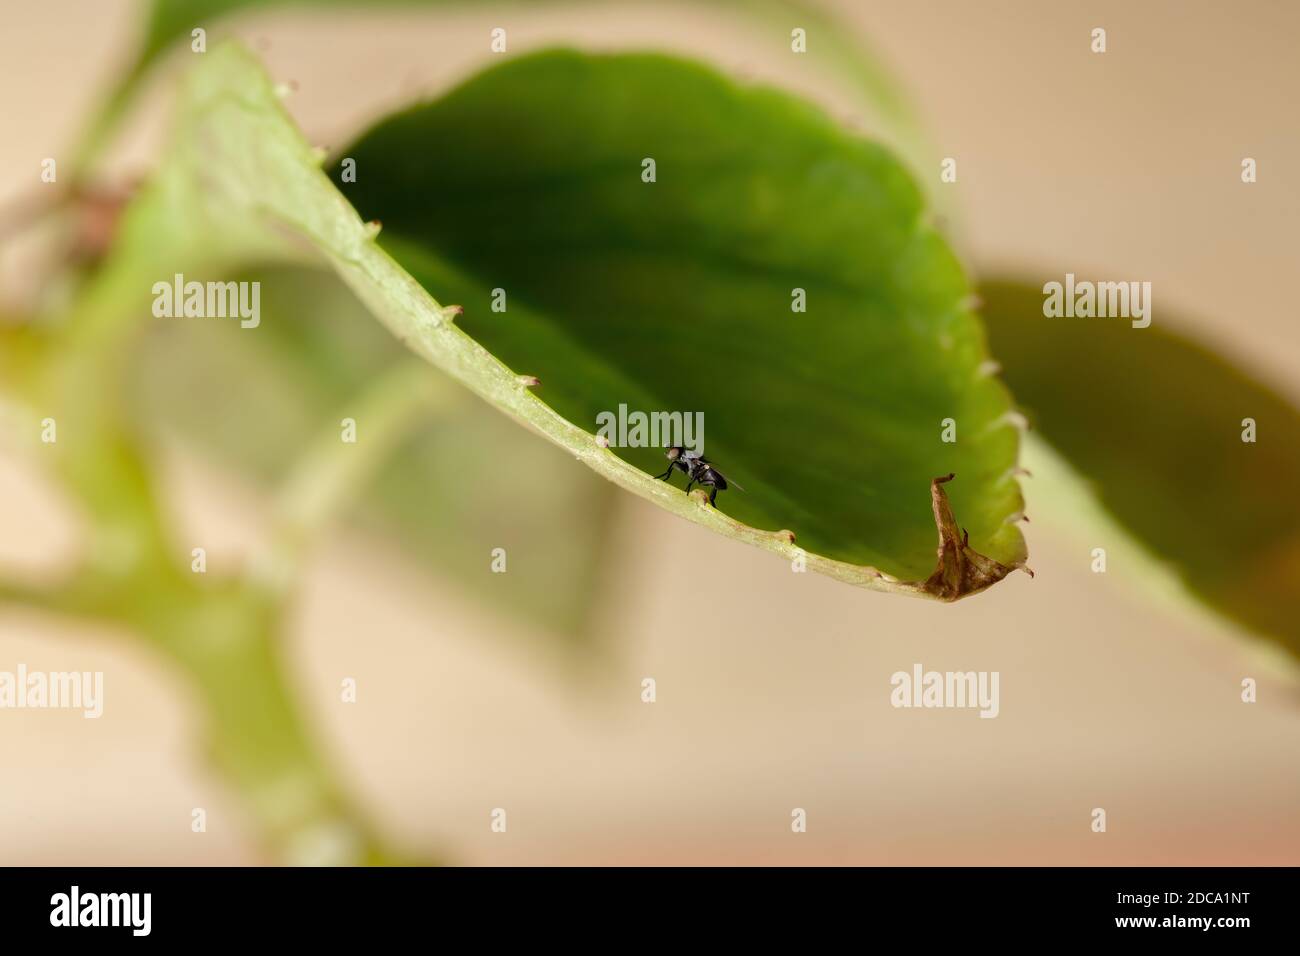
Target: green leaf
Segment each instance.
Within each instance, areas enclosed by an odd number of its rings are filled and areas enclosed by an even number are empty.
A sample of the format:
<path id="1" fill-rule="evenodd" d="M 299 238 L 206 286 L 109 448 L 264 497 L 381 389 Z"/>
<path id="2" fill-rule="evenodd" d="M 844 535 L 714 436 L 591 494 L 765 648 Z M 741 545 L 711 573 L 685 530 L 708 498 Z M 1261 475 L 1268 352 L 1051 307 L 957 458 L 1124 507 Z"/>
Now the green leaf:
<path id="1" fill-rule="evenodd" d="M 399 233 L 393 248 L 439 293 L 467 294 L 472 327 L 503 360 L 456 326 L 459 309 L 444 307 L 385 251 L 324 174 L 250 54 L 225 45 L 203 57 L 183 88 L 180 126 L 154 184 L 129 213 L 123 237 L 158 276 L 188 266 L 301 253 L 292 236 L 307 240 L 390 331 L 421 356 L 611 481 L 682 517 L 860 586 L 953 599 L 988 586 L 1025 560 L 1014 469 L 1019 436 L 1004 388 L 988 374 L 982 329 L 963 304 L 969 289 L 954 257 L 926 223 L 916 187 L 885 150 L 845 135 L 809 106 L 775 92 L 740 88 L 702 67 L 663 57 L 590 58 L 563 52 L 512 62 L 387 128 L 398 137 L 384 154 L 367 141 L 358 176 L 373 187 L 400 182 L 382 208 Z M 739 520 L 651 476 L 662 468 L 662 454 L 644 448 L 623 458 L 594 439 L 594 413 L 623 403 L 706 414 L 708 448 L 717 465 L 747 489 L 726 491 L 718 503 Z M 510 313 L 493 321 L 484 292 L 504 282 L 516 293 Z M 659 183 L 642 184 L 640 159 L 652 150 L 659 158 Z M 793 286 L 808 290 L 809 312 L 789 311 Z M 957 442 L 939 440 L 944 418 L 957 421 Z M 941 479 L 951 473 L 952 509 Z"/>
<path id="2" fill-rule="evenodd" d="M 923 581 L 935 568 L 935 527 L 928 490 L 933 477 L 957 472 L 950 491 L 972 544 L 1006 567 L 1024 561 L 1023 541 L 1013 523 L 1021 502 L 1013 472 L 1018 437 L 1003 388 L 980 367 L 986 358 L 980 326 L 964 305 L 968 286 L 952 253 L 928 225 L 917 188 L 889 152 L 846 134 L 804 102 L 770 90 L 743 88 L 701 66 L 662 56 L 595 57 L 561 51 L 527 57 L 488 71 L 442 99 L 386 120 L 342 154 L 356 161 L 357 182 L 335 181 L 365 217 L 384 222 L 380 244 L 429 289 L 451 294 L 467 308 L 461 326 L 514 370 L 541 378 L 540 396 L 566 419 L 594 432 L 601 412 L 701 412 L 709 458 L 746 489 L 724 493 L 718 507 L 753 528 L 794 530 L 805 549 L 909 581 Z M 618 454 L 650 475 L 664 470 L 663 449 L 620 449 Z M 506 290 L 508 312 L 490 311 L 493 288 Z M 794 288 L 806 290 L 807 313 L 791 312 Z M 955 420 L 958 442 L 940 441 L 942 421 Z M 656 162 L 656 182 L 642 181 L 646 158 Z M 958 594 L 990 582 L 971 580 L 958 585 Z"/>
<path id="3" fill-rule="evenodd" d="M 1133 328 L 1126 319 L 1044 318 L 1042 284 L 1000 279 L 984 283 L 981 292 L 994 352 L 1005 365 L 1005 376 L 1036 429 L 1092 486 L 1102 505 L 1149 551 L 1178 574 L 1195 595 L 1227 615 L 1300 656 L 1300 623 L 1295 604 L 1300 588 L 1300 418 L 1295 406 L 1245 371 L 1176 332 L 1178 319 L 1164 311 L 1146 328 Z M 1243 419 L 1256 421 L 1257 441 L 1243 442 Z"/>

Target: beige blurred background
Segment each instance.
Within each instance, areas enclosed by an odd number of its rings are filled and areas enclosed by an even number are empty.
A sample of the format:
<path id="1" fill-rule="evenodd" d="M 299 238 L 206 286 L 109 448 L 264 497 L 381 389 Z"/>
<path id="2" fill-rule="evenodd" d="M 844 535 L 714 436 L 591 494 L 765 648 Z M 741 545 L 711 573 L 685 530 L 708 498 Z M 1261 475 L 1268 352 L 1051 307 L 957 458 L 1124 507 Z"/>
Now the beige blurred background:
<path id="1" fill-rule="evenodd" d="M 859 591 L 811 574 L 621 496 L 605 588 L 590 596 L 613 659 L 585 674 L 513 631 L 527 626 L 448 584 L 434 587 L 380 540 L 340 529 L 318 554 L 298 606 L 290 651 L 296 688 L 344 783 L 399 848 L 443 852 L 462 863 L 1300 864 L 1300 697 L 1244 642 L 1216 622 L 1148 601 L 1121 560 L 1104 576 L 1089 572 L 1090 549 L 1111 544 L 1107 526 L 1035 511 L 1039 477 L 1026 482 L 1032 579 L 1022 574 L 952 607 Z M 1293 120 L 1300 69 L 1292 50 L 1300 9 L 1279 3 L 839 3 L 842 15 L 876 46 L 919 108 L 938 158 L 958 157 L 951 229 L 972 268 L 1098 272 L 1153 281 L 1156 305 L 1186 316 L 1196 332 L 1300 403 L 1300 348 L 1294 294 L 1300 129 Z M 97 722 L 63 711 L 0 711 L 0 863 L 263 863 L 237 798 L 205 764 L 187 691 L 148 651 L 119 636 L 0 611 L 0 669 L 105 670 L 106 710 Z M 333 146 L 382 110 L 442 89 L 486 63 L 488 29 L 506 25 L 513 53 L 549 44 L 677 50 L 808 94 L 846 122 L 872 128 L 854 95 L 814 54 L 791 56 L 787 29 L 764 28 L 723 9 L 683 4 L 572 4 L 506 12 L 486 4 L 434 13 L 311 14 L 298 10 L 235 20 L 278 78 L 298 85 L 287 105 L 312 140 Z M 66 149 L 130 47 L 139 14 L 134 2 L 45 2 L 0 13 L 0 204 L 33 190 L 41 159 Z M 214 561 L 235 560 L 258 541 L 267 503 L 244 481 L 178 454 L 168 460 L 170 505 Z M 55 567 L 76 551 L 77 520 L 34 470 L 0 440 L 0 568 Z M 1001 671 L 1001 715 L 891 709 L 889 676 L 918 662 L 928 669 Z M 121 172 L 143 171 L 164 127 L 169 83 L 158 78 L 114 163 Z M 0 282 L 17 282 L 18 258 L 0 249 Z M 1091 27 L 1107 28 L 1109 53 L 1088 52 Z M 1241 157 L 1258 159 L 1259 183 L 1239 183 Z M 360 682 L 355 706 L 337 701 L 343 676 Z M 1259 678 L 1259 703 L 1240 703 L 1240 680 Z M 508 808 L 509 832 L 489 831 L 491 808 Z M 190 808 L 208 809 L 208 833 L 190 832 Z M 1091 808 L 1107 808 L 1108 833 L 1090 832 Z M 641 678 L 657 679 L 658 702 L 640 703 Z M 791 833 L 791 808 L 808 811 L 808 833 Z"/>

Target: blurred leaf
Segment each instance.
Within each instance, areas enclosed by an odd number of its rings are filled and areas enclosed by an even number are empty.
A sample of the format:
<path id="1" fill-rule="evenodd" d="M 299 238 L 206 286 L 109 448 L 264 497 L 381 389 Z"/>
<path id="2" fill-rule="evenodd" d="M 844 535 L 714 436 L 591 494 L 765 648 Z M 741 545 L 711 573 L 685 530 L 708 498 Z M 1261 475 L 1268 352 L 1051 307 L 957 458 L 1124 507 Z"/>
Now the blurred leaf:
<path id="1" fill-rule="evenodd" d="M 759 20 L 779 30 L 782 44 L 788 44 L 790 31 L 795 25 L 807 30 L 813 49 L 824 54 L 832 67 L 844 75 L 868 101 L 878 107 L 886 120 L 911 133 L 912 112 L 900 90 L 866 45 L 827 8 L 802 0 L 707 0 L 711 5 Z M 195 27 L 204 27 L 213 41 L 212 26 L 230 15 L 244 10 L 293 7 L 372 9 L 382 7 L 453 5 L 457 0 L 152 0 L 147 6 L 143 39 L 132 72 L 141 73 L 181 37 L 188 38 Z M 458 0 L 468 7 L 470 0 Z"/>
<path id="2" fill-rule="evenodd" d="M 358 517 L 375 530 L 395 539 L 413 556 L 504 611 L 518 615 L 557 636 L 584 643 L 593 637 L 586 625 L 604 554 L 601 525 L 613 506 L 613 487 L 582 471 L 575 472 L 563 452 L 514 426 L 483 402 L 460 402 L 452 415 L 428 420 L 390 459 L 360 503 Z M 373 381 L 408 354 L 333 274 L 303 267 L 267 266 L 239 272 L 239 277 L 261 282 L 261 324 L 253 331 L 231 324 L 181 320 L 156 326 L 142 344 L 132 375 L 137 421 L 183 438 L 266 485 L 280 485 L 319 429 L 356 410 L 349 404 Z M 490 554 L 498 546 L 509 554 L 510 602 L 500 602 L 501 577 L 489 573 Z"/>
<path id="3" fill-rule="evenodd" d="M 295 6 L 309 7 L 360 8 L 377 5 L 359 0 L 153 0 L 144 4 L 145 14 L 141 41 L 127 70 L 117 81 L 89 124 L 74 152 L 74 170 L 80 176 L 104 146 L 125 114 L 145 77 L 165 52 L 183 38 L 189 43 L 193 30 L 200 27 L 206 31 L 206 44 L 212 44 L 218 39 L 213 27 L 228 16 L 247 9 Z M 388 6 L 412 6 L 451 2 L 451 0 L 378 0 Z"/>
<path id="4" fill-rule="evenodd" d="M 194 29 L 204 27 L 210 45 L 223 34 L 219 27 L 228 16 L 249 10 L 281 8 L 374 10 L 383 7 L 468 6 L 470 0 L 153 0 L 145 3 L 140 43 L 128 68 L 117 82 L 87 127 L 75 152 L 74 169 L 80 175 L 103 147 L 127 111 L 141 83 L 164 54 L 183 39 L 188 42 Z M 801 26 L 810 35 L 816 58 L 844 78 L 883 121 L 883 128 L 897 139 L 900 150 L 919 159 L 925 140 L 909 103 L 892 76 L 866 41 L 830 10 L 805 0 L 706 0 L 710 4 L 762 24 L 765 30 L 775 30 L 782 45 L 788 42 L 792 22 Z M 509 8 L 508 0 L 494 5 Z"/>
<path id="5" fill-rule="evenodd" d="M 910 156 L 919 157 L 927 145 L 918 121 L 914 105 L 894 75 L 884 64 L 881 56 L 853 25 L 841 17 L 833 4 L 811 0 L 710 0 L 714 5 L 763 22 L 777 33 L 782 46 L 788 49 L 795 27 L 804 30 L 808 53 L 816 61 L 827 66 L 853 89 L 862 103 L 871 107 L 879 114 L 884 130 L 897 140 L 895 147 Z"/>
<path id="6" fill-rule="evenodd" d="M 1300 655 L 1300 622 L 1295 609 L 1300 587 L 1300 416 L 1294 406 L 1252 376 L 1171 329 L 1178 320 L 1162 312 L 1147 329 L 1134 329 L 1126 319 L 1044 318 L 1042 285 L 999 278 L 983 284 L 984 311 L 994 353 L 1005 365 L 1005 377 L 1037 429 L 1093 486 L 1101 502 L 1143 545 L 1178 572 L 1191 590 L 1215 608 Z M 1248 417 L 1258 424 L 1257 442 L 1242 442 L 1243 422 Z"/>
<path id="7" fill-rule="evenodd" d="M 182 37 L 189 38 L 193 29 L 202 27 L 208 32 L 210 41 L 217 39 L 211 35 L 213 25 L 230 15 L 251 8 L 267 9 L 291 7 L 320 8 L 346 8 L 361 9 L 378 6 L 431 6 L 437 4 L 449 4 L 450 0 L 359 0 L 153 0 L 149 3 L 143 43 L 137 57 L 136 71 L 143 71 L 172 44 Z"/>
<path id="8" fill-rule="evenodd" d="M 922 581 L 934 570 L 936 533 L 928 491 L 932 477 L 957 472 L 949 491 L 973 545 L 1006 566 L 1024 561 L 1023 540 L 1013 523 L 1021 501 L 1013 476 L 1018 434 L 1006 418 L 1008 395 L 980 366 L 986 358 L 981 329 L 962 303 L 969 289 L 954 256 L 927 225 L 918 191 L 894 157 L 875 145 L 848 136 L 803 102 L 773 91 L 741 88 L 701 66 L 662 56 L 595 57 L 553 51 L 513 61 L 481 75 L 439 101 L 386 120 L 343 154 L 356 160 L 357 183 L 337 183 L 365 217 L 384 222 L 380 243 L 430 290 L 453 295 L 467 307 L 461 326 L 513 369 L 540 377 L 545 401 L 567 419 L 594 432 L 599 412 L 618 410 L 702 412 L 709 457 L 745 487 L 719 498 L 719 508 L 753 527 L 794 530 L 802 546 L 841 561 L 872 566 L 906 581 Z M 664 470 L 663 449 L 621 449 L 619 455 L 651 475 Z M 508 290 L 508 313 L 487 308 L 495 287 Z M 807 290 L 807 314 L 790 311 L 794 287 Z M 957 421 L 958 443 L 939 440 L 944 418 Z M 642 182 L 643 157 L 657 162 L 657 182 Z"/>

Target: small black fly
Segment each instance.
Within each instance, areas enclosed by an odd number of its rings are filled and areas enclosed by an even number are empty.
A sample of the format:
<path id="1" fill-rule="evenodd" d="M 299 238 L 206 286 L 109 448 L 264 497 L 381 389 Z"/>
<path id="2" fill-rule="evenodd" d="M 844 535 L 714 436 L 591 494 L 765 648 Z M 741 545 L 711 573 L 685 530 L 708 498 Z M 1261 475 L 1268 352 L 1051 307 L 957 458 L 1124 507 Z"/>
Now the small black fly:
<path id="1" fill-rule="evenodd" d="M 683 472 L 690 477 L 686 489 L 688 494 L 695 483 L 710 487 L 709 503 L 714 506 L 717 492 L 728 488 L 728 481 L 710 462 L 699 453 L 687 450 L 681 447 L 674 446 L 667 449 L 666 455 L 670 462 L 668 469 L 656 478 L 670 481 L 674 468 Z M 744 490 L 740 485 L 736 484 L 737 489 Z"/>

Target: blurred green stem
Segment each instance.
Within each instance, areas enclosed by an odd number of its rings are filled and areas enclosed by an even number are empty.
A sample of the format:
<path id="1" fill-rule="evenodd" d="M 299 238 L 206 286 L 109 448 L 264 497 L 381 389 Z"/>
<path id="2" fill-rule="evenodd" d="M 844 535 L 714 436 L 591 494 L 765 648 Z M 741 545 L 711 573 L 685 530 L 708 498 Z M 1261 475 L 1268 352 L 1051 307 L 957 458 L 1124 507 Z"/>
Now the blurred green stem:
<path id="1" fill-rule="evenodd" d="M 165 181 L 148 189 L 128 211 L 113 252 L 87 284 L 55 333 L 11 365 L 21 372 L 4 386 L 13 390 L 5 421 L 32 437 L 47 417 L 57 424 L 56 442 L 25 441 L 69 492 L 87 520 L 87 551 L 76 575 L 54 588 L 0 583 L 0 604 L 13 604 L 124 627 L 141 636 L 185 673 L 198 692 L 214 763 L 245 800 L 264 844 L 278 860 L 293 863 L 374 863 L 394 861 L 333 778 L 314 745 L 285 680 L 281 641 L 290 589 L 307 543 L 359 490 L 436 398 L 448 395 L 429 368 L 413 360 L 398 365 L 349 406 L 362 437 L 357 445 L 343 443 L 333 423 L 311 448 L 281 496 L 280 521 L 270 554 L 279 571 L 269 587 L 265 561 L 254 561 L 246 573 L 216 579 L 191 572 L 169 534 L 148 458 L 123 408 L 125 363 L 149 314 L 151 285 L 187 268 L 208 275 L 232 262 L 224 255 L 198 251 L 193 225 L 179 220 Z"/>
<path id="2" fill-rule="evenodd" d="M 254 577 L 232 577 L 210 584 L 179 564 L 164 531 L 152 483 L 137 449 L 123 435 L 122 423 L 99 401 L 94 431 L 82 441 L 68 435 L 50 447 L 59 449 L 56 468 L 90 517 L 91 554 L 79 573 L 59 587 L 38 587 L 9 582 L 0 583 L 0 602 L 123 625 L 143 638 L 185 672 L 200 694 L 213 761 L 245 799 L 266 845 L 277 858 L 289 863 L 379 863 L 393 860 L 334 782 L 314 746 L 287 687 L 280 655 L 288 588 L 270 589 Z M 373 433 L 373 447 L 362 451 L 340 442 L 334 429 L 333 449 L 314 448 L 289 488 L 310 505 L 285 527 L 296 548 L 340 508 L 412 425 L 436 388 L 411 388 L 410 367 L 402 366 L 356 403 L 361 420 Z M 59 420 L 85 420 L 82 410 L 96 393 L 67 387 L 57 395 Z M 97 377 L 71 380 L 57 373 L 64 354 L 55 351 L 49 381 L 96 385 Z M 71 359 L 84 369 L 82 354 Z"/>

